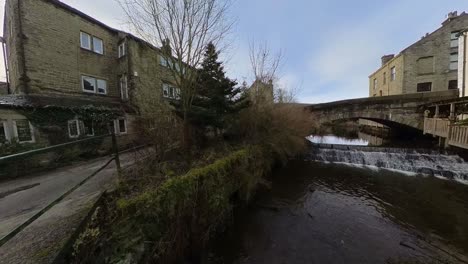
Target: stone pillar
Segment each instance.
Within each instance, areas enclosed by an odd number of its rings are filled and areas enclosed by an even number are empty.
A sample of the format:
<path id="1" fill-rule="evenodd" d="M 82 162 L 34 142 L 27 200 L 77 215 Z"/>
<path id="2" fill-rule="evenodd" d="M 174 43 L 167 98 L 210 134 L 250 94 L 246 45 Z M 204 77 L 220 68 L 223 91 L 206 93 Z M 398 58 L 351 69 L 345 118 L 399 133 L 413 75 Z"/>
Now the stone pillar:
<path id="1" fill-rule="evenodd" d="M 436 105 L 435 109 L 435 113 L 434 118 L 439 118 L 439 105 Z"/>
<path id="2" fill-rule="evenodd" d="M 456 120 L 455 107 L 455 103 L 451 103 L 450 106 L 450 120 L 454 121 Z"/>

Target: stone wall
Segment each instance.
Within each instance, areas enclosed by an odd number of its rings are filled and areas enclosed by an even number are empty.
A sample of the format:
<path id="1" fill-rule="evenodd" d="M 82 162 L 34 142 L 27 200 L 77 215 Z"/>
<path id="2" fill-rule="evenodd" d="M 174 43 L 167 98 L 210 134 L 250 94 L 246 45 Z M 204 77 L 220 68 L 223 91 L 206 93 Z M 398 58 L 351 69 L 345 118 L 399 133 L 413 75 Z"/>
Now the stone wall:
<path id="1" fill-rule="evenodd" d="M 458 51 L 458 47 L 450 48 L 451 38 L 451 33 L 468 28 L 468 14 L 464 13 L 456 17 L 451 18 L 445 21 L 441 27 L 432 33 L 425 36 L 420 40 L 405 49 L 393 59 L 386 63 L 374 73 L 369 76 L 369 97 L 414 93 L 418 92 L 417 89 L 418 83 L 432 83 L 431 92 L 441 91 L 445 91 L 449 89 L 449 81 L 453 81 L 457 80 L 458 74 L 456 69 L 450 70 L 450 53 L 456 54 Z M 389 81 L 391 74 L 390 69 L 395 65 L 396 73 L 396 81 Z M 377 79 L 377 89 L 374 89 L 374 80 Z M 384 73 L 386 76 L 386 84 L 383 83 Z"/>
<path id="2" fill-rule="evenodd" d="M 106 96 L 119 97 L 117 67 L 117 56 L 118 34 L 71 12 L 46 1 L 40 0 L 23 0 L 23 5 L 28 8 L 22 8 L 22 22 L 24 41 L 24 51 L 27 73 L 30 80 L 29 87 L 31 93 L 65 93 L 69 95 L 85 95 L 82 89 L 81 76 L 85 75 L 106 80 L 108 93 Z M 80 35 L 81 31 L 97 37 L 103 40 L 104 50 L 103 55 L 80 48 Z"/>
<path id="3" fill-rule="evenodd" d="M 457 70 L 449 70 L 450 58 L 450 53 L 458 53 L 458 48 L 450 48 L 451 34 L 453 32 L 468 28 L 468 15 L 460 15 L 443 26 L 431 34 L 425 37 L 420 41 L 409 47 L 402 52 L 405 58 L 404 61 L 405 73 L 403 85 L 403 93 L 413 93 L 417 92 L 417 83 L 432 82 L 432 91 L 441 91 L 448 90 L 448 84 L 450 80 L 457 80 Z M 420 72 L 421 61 L 428 57 L 432 57 L 432 71 Z"/>
<path id="4" fill-rule="evenodd" d="M 164 102 L 163 95 L 163 83 L 174 84 L 173 77 L 169 69 L 160 64 L 160 54 L 159 50 L 144 42 L 131 38 L 127 38 L 128 47 L 129 79 L 131 100 L 133 104 L 139 107 L 144 107 L 148 104 Z"/>
<path id="5" fill-rule="evenodd" d="M 24 72 L 22 51 L 21 34 L 19 16 L 19 4 L 18 0 L 8 0 L 5 4 L 4 32 L 4 36 L 6 40 L 6 52 L 8 60 L 8 64 L 10 81 L 10 88 L 12 92 L 17 93 L 25 93 Z"/>
<path id="6" fill-rule="evenodd" d="M 403 70 L 404 60 L 403 56 L 399 55 L 392 59 L 384 65 L 378 70 L 374 73 L 369 76 L 369 97 L 383 96 L 394 95 L 402 94 L 403 80 L 403 76 L 404 68 Z M 391 80 L 391 68 L 395 67 L 396 74 L 395 76 L 395 80 Z M 377 87 L 378 88 L 374 89 L 374 80 L 377 80 Z"/>

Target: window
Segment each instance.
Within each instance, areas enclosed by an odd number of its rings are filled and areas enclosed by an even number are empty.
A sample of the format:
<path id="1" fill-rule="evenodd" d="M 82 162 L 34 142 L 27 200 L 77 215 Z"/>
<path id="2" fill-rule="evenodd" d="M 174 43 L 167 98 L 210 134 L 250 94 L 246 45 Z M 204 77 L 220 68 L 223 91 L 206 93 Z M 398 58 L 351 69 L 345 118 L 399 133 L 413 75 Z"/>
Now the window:
<path id="1" fill-rule="evenodd" d="M 97 79 L 93 77 L 86 76 L 82 76 L 82 88 L 84 92 L 93 93 L 103 94 L 107 94 L 107 81 L 101 79 Z"/>
<path id="2" fill-rule="evenodd" d="M 160 56 L 160 65 L 165 66 L 163 67 L 167 67 L 169 66 L 169 62 L 168 62 L 167 58 L 163 57 L 165 56 Z"/>
<path id="3" fill-rule="evenodd" d="M 80 44 L 81 48 L 92 51 L 99 54 L 103 54 L 104 53 L 104 49 L 103 40 L 99 38 L 83 32 L 80 32 Z"/>
<path id="4" fill-rule="evenodd" d="M 96 79 L 97 83 L 97 92 L 100 94 L 107 94 L 107 82 L 104 80 L 102 80 Z"/>
<path id="5" fill-rule="evenodd" d="M 80 129 L 82 135 L 90 136 L 94 136 L 94 124 L 91 120 L 87 120 L 85 121 L 80 121 L 81 131 Z"/>
<path id="6" fill-rule="evenodd" d="M 103 52 L 103 42 L 100 38 L 94 37 L 93 38 L 93 51 L 99 54 L 103 54 L 104 50 Z"/>
<path id="7" fill-rule="evenodd" d="M 29 121 L 25 119 L 20 119 L 22 120 L 15 120 L 13 121 L 14 127 L 14 134 L 20 143 L 32 143 L 34 142 L 33 129 Z"/>
<path id="8" fill-rule="evenodd" d="M 91 50 L 91 36 L 89 34 L 82 32 L 80 32 L 80 38 L 81 48 L 88 49 L 86 50 Z"/>
<path id="9" fill-rule="evenodd" d="M 92 121 L 82 121 L 77 119 L 73 119 L 68 121 L 68 129 L 69 137 L 72 138 L 77 138 L 81 136 L 93 136 L 94 134 L 94 129 Z"/>
<path id="10" fill-rule="evenodd" d="M 125 42 L 121 42 L 123 43 L 119 44 L 118 49 L 118 58 L 124 57 L 126 54 L 126 44 Z"/>
<path id="11" fill-rule="evenodd" d="M 175 87 L 168 84 L 163 84 L 163 97 L 172 99 L 176 99 L 176 100 L 180 99 L 180 89 Z"/>
<path id="12" fill-rule="evenodd" d="M 448 83 L 448 88 L 449 90 L 454 89 L 458 89 L 458 81 L 456 80 L 450 80 Z"/>
<path id="13" fill-rule="evenodd" d="M 79 128 L 79 124 L 78 120 L 71 120 L 69 121 L 68 122 L 68 129 L 69 137 L 71 138 L 75 138 L 79 137 L 80 133 Z"/>
<path id="14" fill-rule="evenodd" d="M 458 52 L 454 52 L 450 54 L 450 59 L 449 70 L 457 70 L 458 68 Z"/>
<path id="15" fill-rule="evenodd" d="M 6 128 L 7 130 L 6 124 L 8 124 L 4 121 L 0 120 L 0 144 L 2 144 L 8 141 L 7 132 Z"/>
<path id="16" fill-rule="evenodd" d="M 391 75 L 390 80 L 392 81 L 396 80 L 396 69 L 397 68 L 393 67 L 391 69 Z"/>
<path id="17" fill-rule="evenodd" d="M 128 92 L 128 88 L 127 77 L 126 75 L 122 75 L 120 78 L 120 88 L 121 98 L 124 100 L 128 100 L 129 97 Z"/>
<path id="18" fill-rule="evenodd" d="M 384 72 L 383 75 L 383 83 L 385 86 L 386 82 L 386 72 Z"/>
<path id="19" fill-rule="evenodd" d="M 457 31 L 453 32 L 451 32 L 450 41 L 450 47 L 453 48 L 457 48 L 458 46 L 458 36 L 459 32 Z"/>
<path id="20" fill-rule="evenodd" d="M 380 89 L 379 94 L 382 98 L 383 94 L 383 91 L 381 90 Z"/>
<path id="21" fill-rule="evenodd" d="M 417 92 L 427 92 L 431 91 L 432 87 L 432 83 L 430 82 L 426 82 L 424 83 L 418 83 L 417 86 Z"/>
<path id="22" fill-rule="evenodd" d="M 96 88 L 95 79 L 90 77 L 83 76 L 82 79 L 83 86 L 83 90 L 86 92 L 93 92 L 93 94 L 96 90 Z"/>
<path id="23" fill-rule="evenodd" d="M 116 134 L 126 134 L 127 132 L 127 124 L 126 119 L 122 118 L 119 119 L 115 120 L 114 121 L 114 130 Z"/>
<path id="24" fill-rule="evenodd" d="M 373 88 L 376 89 L 377 89 L 377 79 L 374 79 L 373 84 Z"/>

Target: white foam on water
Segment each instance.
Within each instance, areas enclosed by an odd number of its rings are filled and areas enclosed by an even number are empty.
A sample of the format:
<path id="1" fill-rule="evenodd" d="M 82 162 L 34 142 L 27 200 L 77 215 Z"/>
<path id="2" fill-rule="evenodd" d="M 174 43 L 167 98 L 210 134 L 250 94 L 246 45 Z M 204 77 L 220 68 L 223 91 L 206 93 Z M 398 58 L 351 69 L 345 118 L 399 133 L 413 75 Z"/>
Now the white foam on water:
<path id="1" fill-rule="evenodd" d="M 310 154 L 310 158 L 315 161 L 322 162 L 326 162 L 349 165 L 356 167 L 365 167 L 374 170 L 380 170 L 382 169 L 404 174 L 409 176 L 422 175 L 426 175 L 433 176 L 444 179 L 451 179 L 464 184 L 468 184 L 468 164 L 462 158 L 457 155 L 445 155 L 432 153 L 430 154 L 421 154 L 414 152 L 378 152 L 380 151 L 371 152 L 355 150 L 329 149 L 313 149 Z"/>

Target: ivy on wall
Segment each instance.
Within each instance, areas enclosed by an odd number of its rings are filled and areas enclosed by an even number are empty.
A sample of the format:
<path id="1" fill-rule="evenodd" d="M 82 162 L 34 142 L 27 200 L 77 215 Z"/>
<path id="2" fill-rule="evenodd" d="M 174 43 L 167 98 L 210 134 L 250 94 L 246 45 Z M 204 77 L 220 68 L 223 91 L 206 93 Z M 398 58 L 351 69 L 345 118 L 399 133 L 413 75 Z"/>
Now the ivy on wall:
<path id="1" fill-rule="evenodd" d="M 49 108 L 27 108 L 18 110 L 18 113 L 22 114 L 30 121 L 33 126 L 41 131 L 41 135 L 45 136 L 50 143 L 51 144 L 59 144 L 70 140 L 68 134 L 68 120 L 78 119 L 84 121 L 92 121 L 94 129 L 95 135 L 98 135 L 107 133 L 107 124 L 117 118 L 122 116 L 122 114 L 108 109 L 104 107 L 84 106 L 83 107 L 71 109 L 51 107 Z"/>

